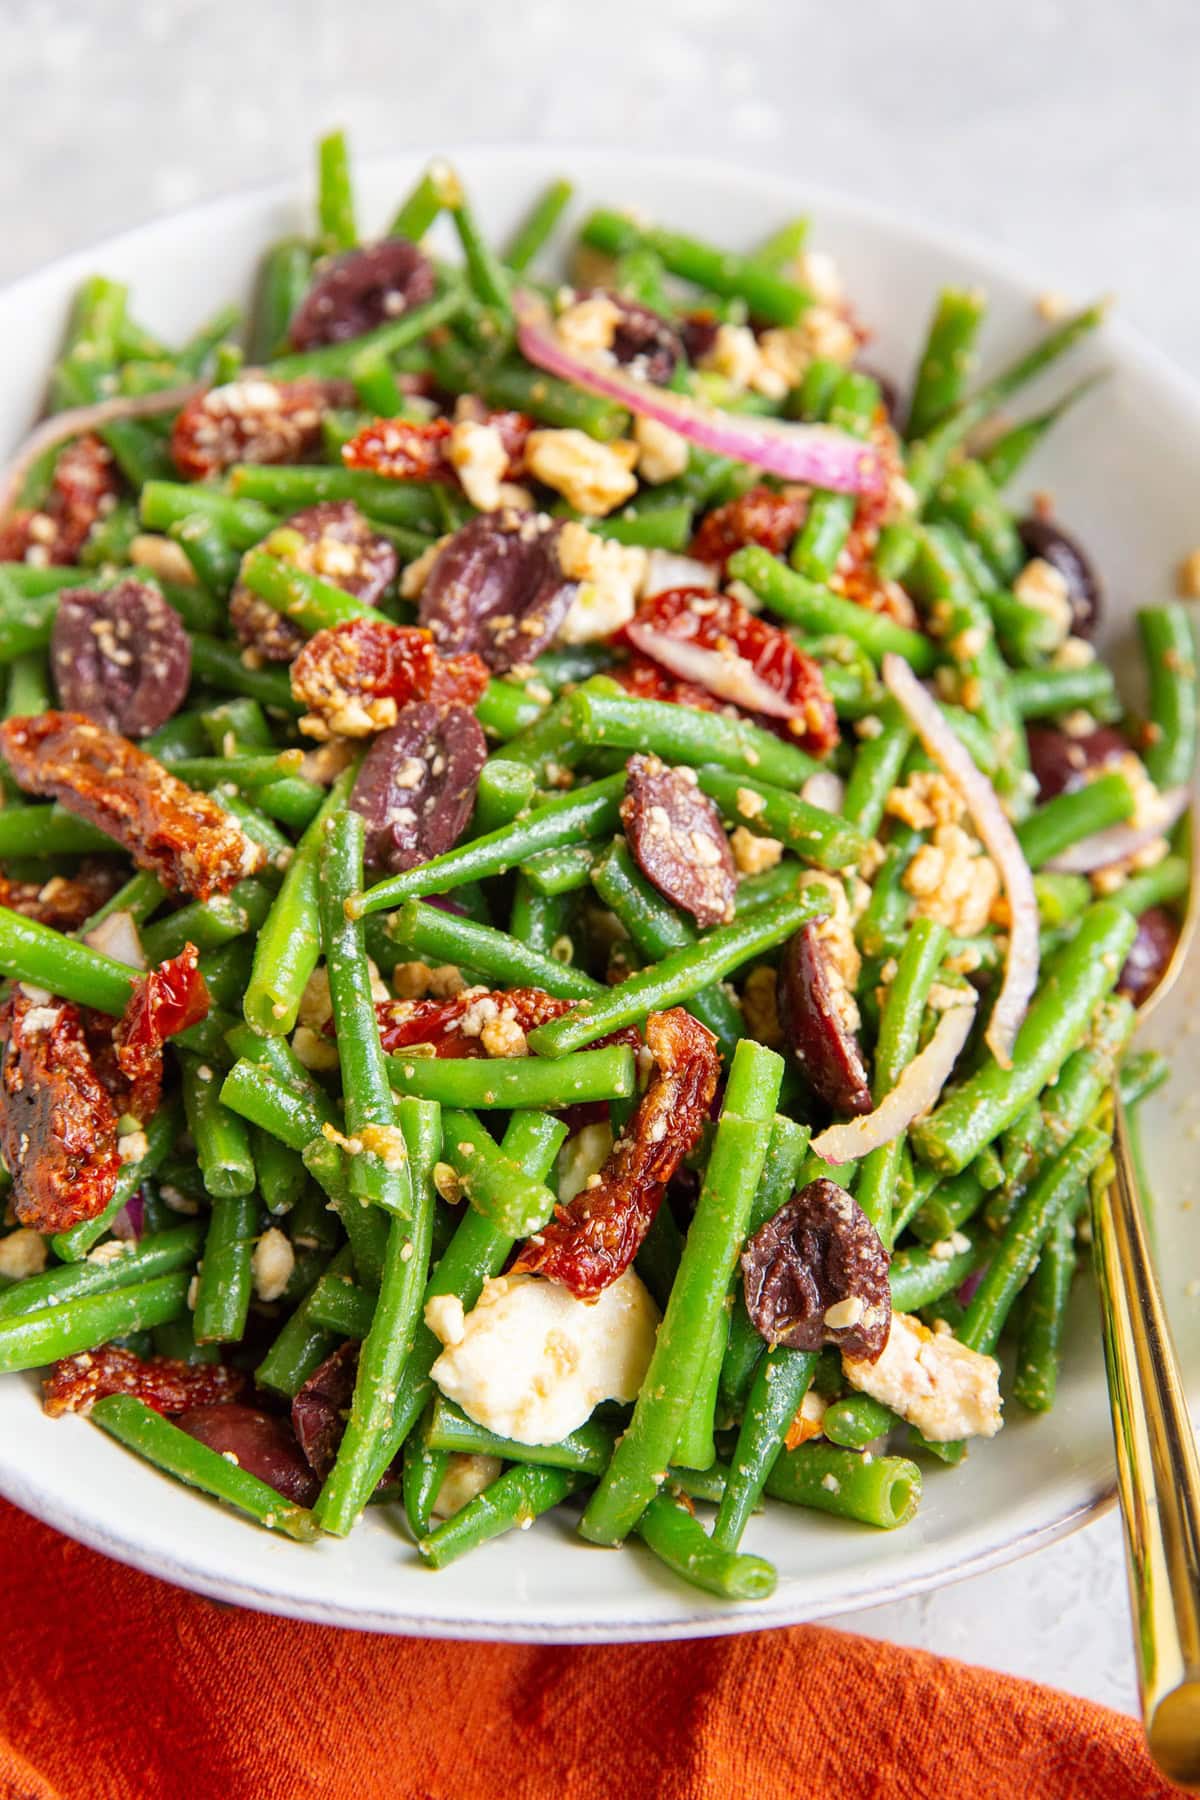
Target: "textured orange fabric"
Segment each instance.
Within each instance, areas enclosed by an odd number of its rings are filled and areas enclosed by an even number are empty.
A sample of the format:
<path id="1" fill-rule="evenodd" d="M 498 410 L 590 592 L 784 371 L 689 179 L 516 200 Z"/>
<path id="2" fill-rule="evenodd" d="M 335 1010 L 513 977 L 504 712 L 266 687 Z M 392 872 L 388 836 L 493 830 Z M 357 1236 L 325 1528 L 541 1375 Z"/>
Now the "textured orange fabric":
<path id="1" fill-rule="evenodd" d="M 791 1800 L 1010 1800 L 1158 1800 L 1177 1791 L 1154 1775 L 1135 1722 L 1075 1698 L 956 1663 L 815 1627 L 680 1644 L 582 1648 L 482 1645 L 368 1636 L 245 1613 L 193 1596 L 104 1560 L 0 1502 L 0 1602 L 5 1668 L 0 1690 L 0 1800 L 427 1800 Z"/>

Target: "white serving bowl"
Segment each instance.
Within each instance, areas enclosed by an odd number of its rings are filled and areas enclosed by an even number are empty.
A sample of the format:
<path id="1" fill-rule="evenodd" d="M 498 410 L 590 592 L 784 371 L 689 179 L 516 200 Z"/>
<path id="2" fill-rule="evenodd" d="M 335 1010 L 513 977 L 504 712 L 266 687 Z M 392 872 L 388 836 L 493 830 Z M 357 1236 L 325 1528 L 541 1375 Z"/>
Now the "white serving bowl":
<path id="1" fill-rule="evenodd" d="M 733 1608 L 677 1584 L 638 1546 L 620 1555 L 583 1545 L 565 1518 L 550 1517 L 436 1575 L 425 1568 L 388 1508 L 373 1512 L 349 1540 L 304 1547 L 268 1533 L 156 1472 L 84 1422 L 44 1418 L 34 1377 L 0 1380 L 0 1493 L 93 1548 L 191 1589 L 238 1604 L 333 1624 L 405 1634 L 575 1642 L 683 1637 L 790 1624 L 917 1592 L 1029 1552 L 1081 1524 L 1112 1499 L 1114 1458 L 1091 1279 L 1076 1281 L 1063 1378 L 1054 1412 L 1035 1420 L 1013 1403 L 1006 1429 L 954 1471 L 930 1465 L 916 1521 L 891 1535 L 774 1504 L 751 1523 L 746 1544 L 776 1562 L 780 1585 L 770 1602 Z M 593 203 L 628 205 L 732 247 L 747 246 L 798 210 L 813 214 L 813 245 L 834 254 L 861 315 L 875 333 L 869 360 L 881 371 L 907 381 L 939 286 L 980 282 L 992 300 L 983 351 L 992 365 L 1044 330 L 1034 312 L 1040 284 L 980 246 L 776 176 L 614 152 L 474 147 L 456 157 L 487 231 L 503 236 L 550 177 L 565 173 L 578 184 L 572 219 Z M 1132 609 L 1171 593 L 1173 564 L 1199 540 L 1194 473 L 1200 462 L 1200 390 L 1120 324 L 1111 324 L 1062 371 L 1021 399 L 1022 413 L 1089 369 L 1108 367 L 1111 377 L 1068 416 L 1022 478 L 1025 490 L 1051 489 L 1064 521 L 1081 536 L 1107 583 L 1103 652 L 1135 670 Z M 309 227 L 310 198 L 297 183 L 232 196 L 125 234 L 87 253 L 70 257 L 0 293 L 0 341 L 11 346 L 0 388 L 0 444 L 16 445 L 36 415 L 73 291 L 95 269 L 130 283 L 136 315 L 169 340 L 181 338 L 222 302 L 247 295 L 258 256 L 274 238 Z M 1200 1398 L 1200 1244 L 1190 1210 L 1195 1189 L 1198 957 L 1147 1035 L 1176 1058 L 1173 1083 L 1146 1106 L 1145 1131 L 1165 1291 L 1191 1393 Z M 358 171 L 364 219 L 380 230 L 422 163 L 407 155 L 369 162 Z"/>

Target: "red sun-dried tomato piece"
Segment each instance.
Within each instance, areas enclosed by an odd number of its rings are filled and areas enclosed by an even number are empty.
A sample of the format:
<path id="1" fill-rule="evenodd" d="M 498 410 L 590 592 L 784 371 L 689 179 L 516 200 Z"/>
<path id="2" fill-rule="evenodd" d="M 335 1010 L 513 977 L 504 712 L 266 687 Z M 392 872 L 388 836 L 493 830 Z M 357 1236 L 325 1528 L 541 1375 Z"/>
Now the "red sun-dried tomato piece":
<path id="1" fill-rule="evenodd" d="M 810 922 L 794 934 L 785 948 L 780 966 L 777 994 L 781 1026 L 800 1067 L 818 1097 L 837 1112 L 863 1114 L 871 1110 L 872 1102 L 865 1063 L 852 1019 L 847 1018 L 847 994 L 829 957 L 816 923 Z"/>
<path id="2" fill-rule="evenodd" d="M 193 1406 L 176 1419 L 180 1429 L 257 1477 L 294 1504 L 310 1506 L 316 1498 L 320 1485 L 301 1451 L 288 1420 L 236 1401 Z"/>
<path id="3" fill-rule="evenodd" d="M 122 877 L 116 868 L 107 862 L 85 859 L 72 877 L 54 875 L 44 883 L 14 881 L 0 874 L 0 905 L 40 923 L 65 932 L 73 931 L 86 922 L 122 885 Z"/>
<path id="4" fill-rule="evenodd" d="M 296 462 L 318 448 L 325 411 L 340 394 L 329 385 L 309 377 L 284 382 L 257 371 L 247 371 L 232 382 L 209 389 L 184 405 L 177 416 L 171 438 L 171 454 L 178 470 L 187 479 L 208 481 L 239 461 L 263 464 Z"/>
<path id="5" fill-rule="evenodd" d="M 765 1342 L 811 1352 L 832 1344 L 851 1357 L 875 1361 L 886 1346 L 892 1320 L 888 1254 L 874 1227 L 851 1196 L 831 1180 L 817 1179 L 800 1190 L 750 1239 L 741 1259 L 747 1312 Z"/>
<path id="6" fill-rule="evenodd" d="M 162 1088 L 162 1050 L 167 1039 L 206 1018 L 211 1000 L 199 967 L 197 946 L 187 943 L 182 952 L 136 979 L 131 997 L 113 1035 L 117 1066 L 131 1088 L 124 1110 L 146 1123 L 157 1110 Z"/>
<path id="7" fill-rule="evenodd" d="M 369 867 L 395 873 L 411 868 L 454 847 L 468 823 L 474 806 L 480 771 L 487 759 L 487 742 L 473 711 L 461 706 L 418 702 L 402 707 L 396 724 L 375 736 L 360 768 L 349 803 L 366 821 L 365 859 Z"/>
<path id="8" fill-rule="evenodd" d="M 59 455 L 43 507 L 14 513 L 0 525 L 0 561 L 27 561 L 40 564 L 73 565 L 94 525 L 113 505 L 120 490 L 112 454 L 98 437 L 88 434 L 67 445 Z"/>
<path id="9" fill-rule="evenodd" d="M 300 351 L 360 337 L 379 325 L 396 318 L 433 298 L 437 279 L 431 261 L 415 243 L 397 235 L 370 246 L 352 249 L 318 265 L 316 277 L 289 324 L 288 336 L 293 347 Z"/>
<path id="10" fill-rule="evenodd" d="M 93 1064 L 77 1006 L 60 1001 L 34 1002 L 18 987 L 0 1010 L 0 1035 L 4 1040 L 0 1077 L 0 1153 L 13 1178 L 12 1201 L 19 1222 L 43 1232 L 59 1232 L 101 1213 L 112 1197 L 119 1165 L 116 1109 Z"/>
<path id="11" fill-rule="evenodd" d="M 802 653 L 785 632 L 756 615 L 731 596 L 691 587 L 664 590 L 642 602 L 623 634 L 638 652 L 663 665 L 674 679 L 707 690 L 717 702 L 727 703 L 786 734 L 816 756 L 823 756 L 839 742 L 837 714 L 818 662 Z"/>
<path id="12" fill-rule="evenodd" d="M 44 1411 L 53 1418 L 68 1412 L 87 1414 L 96 1401 L 113 1394 L 131 1394 L 162 1415 L 175 1415 L 194 1407 L 237 1400 L 246 1390 L 249 1378 L 244 1372 L 219 1363 L 189 1363 L 165 1357 L 141 1358 L 132 1351 L 114 1344 L 106 1344 L 95 1350 L 72 1355 L 57 1362 L 43 1383 Z"/>
<path id="13" fill-rule="evenodd" d="M 510 1020 L 526 1033 L 567 1013 L 576 1002 L 547 994 L 544 990 L 530 987 L 497 992 L 472 987 L 448 999 L 410 1002 L 394 1000 L 377 1001 L 376 1014 L 384 1050 L 391 1055 L 412 1045 L 432 1045 L 438 1057 L 480 1057 L 491 1054 L 481 1035 L 488 1024 L 496 1020 Z"/>
<path id="14" fill-rule="evenodd" d="M 272 553 L 307 573 L 313 574 L 373 606 L 395 578 L 399 561 L 393 544 L 374 530 L 369 521 L 352 501 L 325 501 L 290 515 L 284 526 L 270 535 Z M 267 661 L 290 662 L 306 639 L 301 629 L 238 580 L 231 595 L 229 617 L 239 641 L 262 655 Z"/>
<path id="15" fill-rule="evenodd" d="M 691 706 L 703 711 L 729 711 L 710 692 L 694 683 L 677 679 L 649 657 L 635 649 L 625 663 L 617 665 L 611 672 L 611 677 L 635 697 Z"/>
<path id="16" fill-rule="evenodd" d="M 109 729 L 131 737 L 145 737 L 173 717 L 187 693 L 191 670 L 191 642 L 179 615 L 154 586 L 129 576 L 109 588 L 69 590 L 59 598 L 51 641 L 51 662 L 59 701 L 66 710 L 82 713 Z"/>
<path id="17" fill-rule="evenodd" d="M 342 458 L 347 467 L 369 471 L 393 480 L 423 482 L 446 478 L 450 470 L 445 450 L 453 428 L 450 419 L 412 420 L 382 418 L 363 428 L 342 447 Z"/>
<path id="18" fill-rule="evenodd" d="M 715 1037 L 681 1007 L 648 1016 L 644 1036 L 656 1063 L 648 1088 L 592 1186 L 585 1187 L 570 1203 L 557 1209 L 555 1219 L 522 1246 L 514 1269 L 538 1273 L 560 1282 L 579 1298 L 594 1298 L 628 1269 L 652 1224 L 670 1179 L 697 1141 L 712 1104 L 721 1067 Z"/>
<path id="19" fill-rule="evenodd" d="M 732 920 L 737 881 L 732 853 L 715 804 L 699 788 L 694 770 L 666 766 L 657 756 L 637 754 L 627 760 L 626 789 L 620 811 L 625 834 L 635 860 L 652 885 L 668 900 L 692 914 L 701 929 Z"/>
<path id="20" fill-rule="evenodd" d="M 365 736 L 395 725 L 401 708 L 416 700 L 473 708 L 487 687 L 488 671 L 480 659 L 472 654 L 446 660 L 437 653 L 430 631 L 361 617 L 321 630 L 305 643 L 291 667 L 292 693 L 308 710 L 301 727 L 312 736 Z"/>
<path id="21" fill-rule="evenodd" d="M 420 624 L 429 628 L 442 655 L 477 653 L 495 674 L 532 660 L 551 642 L 577 594 L 579 584 L 564 577 L 558 553 L 559 525 L 541 515 L 505 509 L 470 520 L 442 546 L 429 572 L 420 602 Z"/>
<path id="22" fill-rule="evenodd" d="M 238 881 L 263 866 L 267 853 L 244 833 L 237 821 L 206 795 L 189 788 L 152 757 L 122 737 L 77 714 L 50 711 L 31 717 L 12 718 L 0 725 L 0 751 L 20 786 L 30 792 L 49 796 L 117 841 L 141 868 L 154 872 L 172 890 L 183 890 L 202 900 L 228 892 Z"/>
<path id="23" fill-rule="evenodd" d="M 806 488 L 791 486 L 779 491 L 761 485 L 753 487 L 739 497 L 713 509 L 703 519 L 693 540 L 690 553 L 700 561 L 717 565 L 723 573 L 728 559 L 738 550 L 750 544 L 758 545 L 777 555 L 785 553 L 803 522 L 808 508 L 809 494 Z"/>

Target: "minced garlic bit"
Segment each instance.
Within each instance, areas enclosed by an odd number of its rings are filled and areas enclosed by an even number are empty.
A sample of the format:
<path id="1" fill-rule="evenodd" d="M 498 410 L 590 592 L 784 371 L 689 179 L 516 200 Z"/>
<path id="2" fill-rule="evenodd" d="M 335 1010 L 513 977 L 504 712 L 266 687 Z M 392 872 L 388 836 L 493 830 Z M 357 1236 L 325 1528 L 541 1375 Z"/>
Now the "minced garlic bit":
<path id="1" fill-rule="evenodd" d="M 295 1266 L 295 1254 L 289 1238 L 278 1227 L 270 1227 L 259 1239 L 254 1248 L 251 1264 L 255 1292 L 260 1301 L 271 1302 L 283 1297 Z"/>
<path id="2" fill-rule="evenodd" d="M 855 993 L 861 971 L 861 957 L 855 938 L 850 902 L 842 880 L 831 874 L 809 871 L 801 884 L 804 888 L 819 886 L 829 895 L 832 903 L 829 914 L 815 923 L 815 935 L 824 953 L 824 966 L 830 983 L 831 997 L 845 1028 L 852 1033 L 858 1030 L 861 1020 Z"/>
<path id="3" fill-rule="evenodd" d="M 305 1025 L 298 1025 L 292 1037 L 292 1047 L 298 1059 L 305 1068 L 315 1073 L 330 1072 L 338 1066 L 339 1059 L 335 1041 L 330 1037 Z"/>
<path id="4" fill-rule="evenodd" d="M 563 523 L 558 540 L 558 558 L 565 577 L 581 584 L 560 629 L 559 640 L 565 643 L 584 643 L 606 639 L 632 619 L 648 561 L 646 550 L 601 538 L 576 520 Z"/>
<path id="5" fill-rule="evenodd" d="M 183 547 L 170 538 L 155 533 L 139 533 L 133 538 L 129 547 L 130 562 L 137 567 L 150 570 L 155 576 L 179 585 L 192 586 L 197 585 L 196 573 Z"/>
<path id="6" fill-rule="evenodd" d="M 933 1333 L 911 1314 L 893 1313 L 887 1345 L 876 1362 L 843 1357 L 843 1371 L 852 1386 L 890 1407 L 932 1442 L 945 1442 L 973 1436 L 993 1437 L 1002 1426 L 998 1362 L 971 1349 L 950 1335 Z"/>
<path id="7" fill-rule="evenodd" d="M 685 472 L 688 463 L 689 447 L 687 440 L 668 426 L 646 416 L 638 416 L 634 423 L 634 438 L 639 448 L 638 469 L 643 480 L 653 485 L 671 480 Z"/>
<path id="8" fill-rule="evenodd" d="M 898 818 L 914 830 L 927 831 L 937 826 L 957 824 L 962 821 L 965 809 L 960 795 L 944 775 L 937 771 L 913 771 L 905 783 L 892 789 L 885 799 L 885 813 Z"/>
<path id="9" fill-rule="evenodd" d="M 978 841 L 959 825 L 937 826 L 930 842 L 919 847 L 902 876 L 901 886 L 916 900 L 917 913 L 943 923 L 953 934 L 963 937 L 976 936 L 986 928 L 1001 888 L 1000 874 L 993 860 L 982 851 Z"/>
<path id="10" fill-rule="evenodd" d="M 502 486 L 509 458 L 499 431 L 495 426 L 464 418 L 453 426 L 448 445 L 449 460 L 457 473 L 467 499 L 481 512 L 493 512 L 503 504 Z"/>
<path id="11" fill-rule="evenodd" d="M 774 867 L 780 862 L 784 849 L 783 842 L 772 837 L 759 835 L 739 824 L 731 834 L 729 840 L 737 871 L 743 875 L 754 875 Z"/>
<path id="12" fill-rule="evenodd" d="M 564 430 L 544 429 L 529 433 L 525 454 L 527 469 L 537 480 L 559 492 L 577 510 L 585 515 L 603 517 L 636 493 L 637 479 L 633 472 L 638 453 L 637 445 L 628 439 L 603 444 L 579 430 L 569 428 Z"/>
<path id="13" fill-rule="evenodd" d="M 20 1227 L 0 1238 L 0 1276 L 13 1281 L 40 1273 L 46 1266 L 48 1258 L 46 1238 L 32 1228 Z"/>

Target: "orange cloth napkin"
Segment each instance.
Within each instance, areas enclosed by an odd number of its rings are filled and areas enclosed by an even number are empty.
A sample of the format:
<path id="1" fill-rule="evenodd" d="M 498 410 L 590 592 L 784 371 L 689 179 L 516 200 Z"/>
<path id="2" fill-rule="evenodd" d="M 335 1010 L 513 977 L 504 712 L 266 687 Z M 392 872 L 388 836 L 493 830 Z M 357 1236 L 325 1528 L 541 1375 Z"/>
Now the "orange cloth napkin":
<path id="1" fill-rule="evenodd" d="M 669 1645 L 557 1648 L 400 1639 L 295 1623 L 220 1606 L 109 1562 L 0 1502 L 0 1601 L 4 1670 L 0 1691 L 0 1800 L 428 1800 L 822 1800 L 1009 1800 L 1154 1800 L 1177 1792 L 1152 1769 L 1135 1722 L 1077 1698 L 946 1660 L 814 1626 Z"/>

